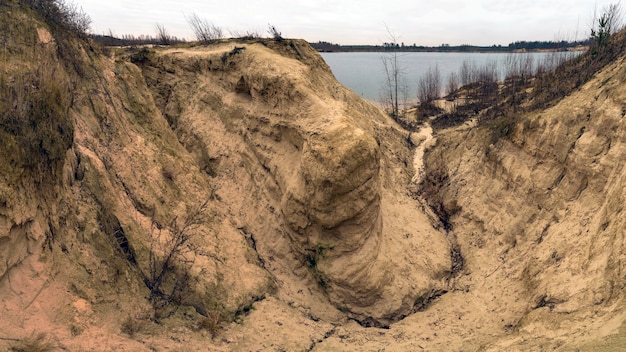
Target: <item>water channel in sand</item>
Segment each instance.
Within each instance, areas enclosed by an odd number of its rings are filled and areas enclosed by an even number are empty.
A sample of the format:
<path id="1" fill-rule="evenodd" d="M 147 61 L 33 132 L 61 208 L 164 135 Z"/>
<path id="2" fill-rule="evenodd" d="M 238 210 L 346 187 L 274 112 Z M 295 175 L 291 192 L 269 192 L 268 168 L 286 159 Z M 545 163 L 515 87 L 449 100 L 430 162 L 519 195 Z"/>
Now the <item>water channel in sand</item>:
<path id="1" fill-rule="evenodd" d="M 426 150 L 431 147 L 435 145 L 436 139 L 433 135 L 433 131 L 429 124 L 425 124 L 418 132 L 412 133 L 410 137 L 413 144 L 416 146 L 415 151 L 413 163 L 415 171 L 415 173 L 412 179 L 411 183 L 417 184 L 421 182 L 423 175 L 424 170 L 423 167 L 423 157 Z"/>

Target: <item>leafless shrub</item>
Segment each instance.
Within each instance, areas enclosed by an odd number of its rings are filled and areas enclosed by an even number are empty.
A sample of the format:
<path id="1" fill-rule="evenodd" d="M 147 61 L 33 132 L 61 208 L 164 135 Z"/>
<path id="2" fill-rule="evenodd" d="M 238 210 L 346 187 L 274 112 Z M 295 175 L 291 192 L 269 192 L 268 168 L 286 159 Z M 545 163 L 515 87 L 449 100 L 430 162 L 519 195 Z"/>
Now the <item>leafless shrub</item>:
<path id="1" fill-rule="evenodd" d="M 458 90 L 459 86 L 459 81 L 458 74 L 454 72 L 453 72 L 449 75 L 446 87 L 446 95 L 451 96 Z"/>
<path id="2" fill-rule="evenodd" d="M 270 24 L 268 24 L 268 32 L 274 40 L 279 41 L 279 42 L 283 40 L 282 34 L 274 25 Z"/>
<path id="3" fill-rule="evenodd" d="M 143 46 L 145 47 L 137 48 L 135 47 L 131 48 L 131 50 L 130 61 L 135 64 L 143 64 L 149 62 L 154 53 L 153 50 L 149 49 L 150 48 Z"/>
<path id="4" fill-rule="evenodd" d="M 186 17 L 187 21 L 191 28 L 197 40 L 205 44 L 215 40 L 223 38 L 223 29 L 204 18 L 200 18 L 196 13 L 192 13 L 190 16 Z"/>
<path id="5" fill-rule="evenodd" d="M 497 82 L 499 77 L 498 63 L 495 61 L 488 61 L 481 67 L 477 70 L 477 74 L 475 76 L 475 81 L 482 83 L 488 83 Z"/>
<path id="6" fill-rule="evenodd" d="M 526 80 L 533 76 L 535 72 L 534 70 L 535 68 L 535 62 L 534 58 L 531 54 L 527 53 L 522 56 L 522 57 L 520 61 L 520 71 L 522 78 L 522 80 Z"/>
<path id="7" fill-rule="evenodd" d="M 50 23 L 55 25 L 60 29 L 67 30 L 82 36 L 86 36 L 91 24 L 91 18 L 76 4 L 72 2 L 64 0 L 22 0 L 22 2 L 29 6 L 42 15 Z"/>
<path id="8" fill-rule="evenodd" d="M 382 55 L 381 58 L 382 63 L 382 67 L 385 73 L 380 94 L 380 100 L 385 109 L 392 110 L 391 115 L 394 119 L 397 118 L 396 99 L 394 80 L 395 76 L 394 63 L 393 57 L 388 55 Z"/>
<path id="9" fill-rule="evenodd" d="M 510 53 L 505 59 L 503 67 L 504 67 L 504 94 L 509 100 L 509 104 L 516 110 L 520 99 L 523 97 L 525 89 L 530 81 L 530 79 L 535 73 L 535 66 L 533 57 L 529 54 L 515 53 Z"/>
<path id="10" fill-rule="evenodd" d="M 534 72 L 536 76 L 539 76 L 545 73 L 545 72 L 552 71 L 567 61 L 573 58 L 579 54 L 578 52 L 570 51 L 554 51 L 548 53 L 536 61 L 536 66 Z"/>
<path id="11" fill-rule="evenodd" d="M 478 83 L 479 87 L 477 91 L 478 95 L 479 105 L 483 106 L 487 106 L 491 104 L 493 99 L 497 98 L 498 88 L 498 75 L 499 77 L 498 65 L 496 61 L 489 61 L 482 66 L 478 69 L 476 82 Z"/>
<path id="12" fill-rule="evenodd" d="M 72 2 L 68 2 L 63 0 L 57 0 L 62 13 L 66 16 L 62 17 L 67 27 L 72 31 L 85 36 L 88 32 L 92 21 L 89 15 L 84 12 L 81 7 L 76 4 Z"/>
<path id="13" fill-rule="evenodd" d="M 170 45 L 172 41 L 172 37 L 169 32 L 163 24 L 157 23 L 155 26 L 156 35 L 157 39 L 161 45 Z"/>
<path id="14" fill-rule="evenodd" d="M 575 52 L 569 51 L 559 51 L 557 52 L 551 52 L 547 55 L 538 63 L 536 73 L 541 75 L 539 68 L 541 67 L 543 72 L 548 71 L 554 71 L 558 67 L 569 61 L 580 54 Z"/>
<path id="15" fill-rule="evenodd" d="M 510 53 L 505 57 L 503 65 L 504 71 L 504 75 L 505 79 L 509 79 L 512 78 L 519 76 L 518 67 L 519 69 L 518 60 L 518 55 L 514 53 Z"/>
<path id="16" fill-rule="evenodd" d="M 433 67 L 429 67 L 428 71 L 424 74 L 418 82 L 417 91 L 417 97 L 419 101 L 423 104 L 428 103 L 440 97 L 441 89 L 441 77 L 439 69 L 437 65 Z"/>
<path id="17" fill-rule="evenodd" d="M 475 75 L 476 69 L 475 63 L 473 61 L 469 60 L 464 60 L 461 65 L 459 74 L 460 78 L 460 83 L 463 87 L 475 81 L 476 79 Z"/>
<path id="18" fill-rule="evenodd" d="M 533 56 L 529 53 L 509 53 L 505 59 L 504 64 L 504 75 L 505 79 L 510 79 L 514 78 L 523 81 L 534 75 L 535 69 L 535 64 Z"/>
<path id="19" fill-rule="evenodd" d="M 165 229 L 153 220 L 152 229 L 152 239 L 149 256 L 149 264 L 148 273 L 144 275 L 144 281 L 150 292 L 149 299 L 153 307 L 155 320 L 168 317 L 175 313 L 189 292 L 189 271 L 193 262 L 192 253 L 194 249 L 190 242 L 195 235 L 198 227 L 206 221 L 205 214 L 208 203 L 208 199 L 189 214 L 181 225 L 176 216 Z"/>

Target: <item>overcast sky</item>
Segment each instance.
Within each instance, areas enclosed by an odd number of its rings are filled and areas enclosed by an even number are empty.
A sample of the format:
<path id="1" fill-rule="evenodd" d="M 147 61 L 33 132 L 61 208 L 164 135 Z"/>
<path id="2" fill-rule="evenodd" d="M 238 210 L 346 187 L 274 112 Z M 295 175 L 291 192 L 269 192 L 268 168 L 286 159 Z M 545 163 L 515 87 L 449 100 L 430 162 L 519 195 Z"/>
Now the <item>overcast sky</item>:
<path id="1" fill-rule="evenodd" d="M 413 44 L 433 46 L 445 43 L 452 45 L 470 44 L 477 45 L 508 44 L 515 41 L 528 40 L 574 40 L 587 38 L 595 7 L 599 10 L 616 0 L 607 1 L 579 0 L 436 0 L 316 0 L 257 0 L 253 1 L 235 0 L 156 0 L 148 1 L 126 0 L 74 0 L 93 20 L 92 31 L 97 34 L 108 33 L 109 29 L 117 36 L 124 34 L 155 34 L 154 25 L 159 23 L 165 26 L 171 34 L 190 40 L 194 39 L 185 17 L 195 12 L 199 17 L 204 18 L 223 28 L 228 35 L 229 30 L 243 31 L 250 30 L 267 34 L 268 23 L 273 25 L 282 32 L 284 37 L 305 39 L 310 42 L 325 41 L 342 44 L 379 44 L 390 40 L 385 29 L 386 24 L 407 46 Z"/>

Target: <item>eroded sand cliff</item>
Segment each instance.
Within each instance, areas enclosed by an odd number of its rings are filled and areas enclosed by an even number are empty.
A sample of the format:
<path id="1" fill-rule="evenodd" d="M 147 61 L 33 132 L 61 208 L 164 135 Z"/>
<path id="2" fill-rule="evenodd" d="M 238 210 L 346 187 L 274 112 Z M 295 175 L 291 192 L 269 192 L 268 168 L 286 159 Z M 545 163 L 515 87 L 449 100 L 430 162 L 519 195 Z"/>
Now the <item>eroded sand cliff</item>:
<path id="1" fill-rule="evenodd" d="M 494 138 L 490 128 L 467 126 L 440 131 L 434 140 L 428 127 L 413 136 L 377 108 L 340 85 L 320 56 L 302 40 L 223 41 L 206 46 L 113 51 L 105 55 L 77 38 L 69 39 L 18 6 L 5 6 L 3 26 L 10 48 L 1 64 L 5 100 L 0 150 L 0 345 L 8 348 L 43 331 L 51 345 L 70 350 L 459 350 L 609 349 L 619 345 L 623 313 L 623 126 L 626 67 L 622 58 L 601 71 L 594 79 L 551 108 L 522 115 L 505 138 Z M 155 273 L 178 233 L 188 236 L 155 289 Z M 42 97 L 29 104 L 20 94 Z M 156 316 L 150 298 L 162 305 Z"/>

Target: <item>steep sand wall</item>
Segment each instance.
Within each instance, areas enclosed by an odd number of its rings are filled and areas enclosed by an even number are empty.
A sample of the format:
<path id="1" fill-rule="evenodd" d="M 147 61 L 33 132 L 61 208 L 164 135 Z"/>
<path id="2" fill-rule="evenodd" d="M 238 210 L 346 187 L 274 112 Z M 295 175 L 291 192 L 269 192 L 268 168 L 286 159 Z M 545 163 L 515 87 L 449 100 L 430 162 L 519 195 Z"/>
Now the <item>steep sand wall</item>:
<path id="1" fill-rule="evenodd" d="M 417 302 L 446 287 L 445 280 L 450 270 L 448 241 L 444 234 L 434 229 L 425 215 L 415 208 L 403 209 L 385 219 L 385 197 L 418 205 L 401 190 L 407 186 L 407 176 L 390 174 L 381 169 L 398 163 L 389 152 L 381 149 L 381 143 L 389 143 L 395 150 L 403 137 L 379 110 L 338 85 L 325 63 L 307 44 L 298 40 L 280 43 L 224 44 L 207 49 L 167 50 L 151 63 L 143 66 L 144 74 L 163 111 L 178 111 L 169 118 L 182 143 L 198 157 L 213 160 L 215 180 L 220 185 L 217 194 L 240 213 L 254 214 L 254 218 L 237 219 L 254 234 L 258 244 L 274 243 L 279 238 L 289 238 L 289 251 L 295 254 L 296 263 L 283 263 L 287 267 L 298 263 L 308 268 L 319 289 L 338 307 L 353 314 L 357 319 L 384 324 L 410 314 Z M 430 239 L 427 247 L 414 255 L 423 257 L 429 268 L 413 265 L 409 277 L 395 275 L 393 267 L 407 267 L 409 252 L 397 243 L 406 230 L 393 225 L 396 218 L 407 219 L 421 216 L 422 223 L 412 225 L 420 234 L 410 240 L 416 247 L 425 245 L 424 236 Z M 231 190 L 245 184 L 247 194 L 234 194 Z"/>
<path id="2" fill-rule="evenodd" d="M 487 127 L 472 129 L 461 128 L 440 134 L 438 144 L 427 156 L 426 180 L 422 184 L 423 194 L 450 224 L 465 260 L 466 269 L 470 276 L 482 278 L 481 293 L 497 297 L 495 306 L 508 306 L 508 311 L 501 317 L 517 321 L 512 324 L 521 336 L 541 336 L 536 343 L 544 347 L 566 342 L 568 338 L 581 335 L 572 332 L 590 322 L 592 315 L 605 323 L 614 317 L 615 307 L 622 306 L 624 283 L 622 253 L 624 244 L 623 195 L 625 132 L 623 103 L 626 98 L 623 61 L 619 60 L 605 69 L 586 85 L 551 108 L 524 115 L 508 136 L 494 141 L 492 135 L 498 132 Z M 552 331 L 549 337 L 539 334 L 541 326 Z M 468 282 L 471 289 L 480 289 Z M 496 350 L 507 344 L 500 343 Z"/>
<path id="3" fill-rule="evenodd" d="M 72 349 L 117 348 L 141 349 L 141 343 L 125 337 L 119 344 L 106 337 L 134 330 L 190 326 L 198 336 L 224 328 L 248 315 L 254 303 L 287 308 L 286 318 L 302 321 L 303 338 L 314 339 L 330 325 L 354 320 L 365 326 L 386 326 L 424 308 L 431 298 L 447 290 L 451 266 L 449 240 L 407 190 L 413 173 L 411 151 L 406 142 L 407 134 L 374 105 L 365 102 L 339 84 L 319 55 L 303 41 L 228 42 L 188 49 L 119 51 L 104 55 L 77 39 L 62 43 L 74 53 L 67 65 L 54 47 L 44 56 L 48 67 L 65 67 L 50 77 L 67 83 L 70 104 L 59 115 L 72 129 L 52 128 L 72 136 L 34 151 L 54 156 L 53 168 L 44 177 L 10 160 L 4 160 L 14 168 L 4 169 L 0 209 L 0 289 L 2 296 L 0 329 L 20 340 L 35 331 L 46 331 L 64 346 Z M 24 50 L 12 50 L 3 70 L 18 67 L 7 82 L 20 82 L 20 75 L 35 71 L 42 56 L 28 56 L 60 41 L 47 25 L 33 20 L 23 31 L 46 37 L 46 43 L 36 43 Z M 174 238 L 184 232 L 185 243 L 172 252 Z M 176 259 L 169 265 L 160 264 L 171 252 Z M 283 341 L 299 341 L 302 337 L 288 334 Z M 2 156 L 9 158 L 11 149 L 5 143 Z"/>

